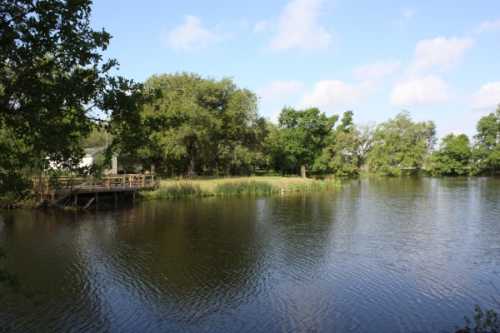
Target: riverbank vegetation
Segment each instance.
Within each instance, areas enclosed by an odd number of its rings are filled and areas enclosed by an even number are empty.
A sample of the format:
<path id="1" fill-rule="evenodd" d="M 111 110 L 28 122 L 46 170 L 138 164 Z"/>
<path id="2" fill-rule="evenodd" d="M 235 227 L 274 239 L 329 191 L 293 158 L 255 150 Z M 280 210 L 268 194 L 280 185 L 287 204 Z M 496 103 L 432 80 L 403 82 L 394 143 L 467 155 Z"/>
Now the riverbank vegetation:
<path id="1" fill-rule="evenodd" d="M 160 184 L 160 188 L 154 191 L 141 193 L 145 199 L 173 199 L 187 197 L 204 197 L 217 196 L 221 197 L 228 196 L 255 195 L 286 194 L 325 191 L 333 190 L 341 186 L 340 181 L 334 178 L 320 179 L 316 179 L 296 177 L 262 176 L 252 177 L 211 178 L 203 179 L 174 179 L 162 180 Z"/>
<path id="2" fill-rule="evenodd" d="M 9 205 L 30 195 L 32 178 L 55 174 L 100 174 L 113 155 L 118 156 L 121 173 L 152 171 L 163 177 L 224 177 L 274 174 L 347 178 L 357 177 L 362 171 L 390 176 L 422 172 L 437 176 L 492 175 L 500 171 L 500 109 L 482 118 L 477 125 L 477 135 L 472 138 L 461 135 L 447 135 L 438 146 L 433 121 L 415 122 L 406 111 L 376 126 L 361 126 L 355 123 L 352 110 L 338 115 L 328 115 L 314 107 L 302 109 L 284 107 L 276 124 L 264 118 L 258 113 L 258 96 L 250 90 L 239 87 L 229 78 L 219 80 L 190 73 L 154 75 L 141 84 L 112 74 L 117 65 L 116 59 L 105 60 L 104 53 L 112 37 L 104 30 L 93 30 L 90 25 L 91 1 L 66 2 L 61 0 L 39 1 L 22 1 L 8 0 L 0 8 L 2 48 L 0 55 L 0 201 Z M 81 165 L 84 148 L 105 148 L 98 162 L 91 167 Z"/>

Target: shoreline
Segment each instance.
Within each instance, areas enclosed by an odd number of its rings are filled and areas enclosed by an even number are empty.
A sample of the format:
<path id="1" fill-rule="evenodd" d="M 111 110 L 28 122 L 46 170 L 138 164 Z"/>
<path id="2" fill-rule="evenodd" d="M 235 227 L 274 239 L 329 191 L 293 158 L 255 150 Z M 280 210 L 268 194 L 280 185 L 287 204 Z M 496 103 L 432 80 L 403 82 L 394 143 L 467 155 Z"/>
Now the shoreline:
<path id="1" fill-rule="evenodd" d="M 357 178 L 342 179 L 329 176 L 322 178 L 304 178 L 296 176 L 256 176 L 234 177 L 210 177 L 188 178 L 169 178 L 161 179 L 159 187 L 153 190 L 137 191 L 138 201 L 161 200 L 169 200 L 185 198 L 223 197 L 240 196 L 257 196 L 288 195 L 302 193 L 327 192 L 337 190 L 343 187 L 345 183 L 351 180 L 371 178 L 380 179 L 388 179 L 415 177 L 420 178 L 455 179 L 499 178 L 496 176 L 487 176 L 481 177 L 475 176 L 453 177 L 432 177 L 419 175 L 413 176 L 390 177 L 367 173 L 363 173 Z M 33 195 L 19 200 L 5 199 L 0 201 L 0 210 L 35 209 L 40 208 Z"/>

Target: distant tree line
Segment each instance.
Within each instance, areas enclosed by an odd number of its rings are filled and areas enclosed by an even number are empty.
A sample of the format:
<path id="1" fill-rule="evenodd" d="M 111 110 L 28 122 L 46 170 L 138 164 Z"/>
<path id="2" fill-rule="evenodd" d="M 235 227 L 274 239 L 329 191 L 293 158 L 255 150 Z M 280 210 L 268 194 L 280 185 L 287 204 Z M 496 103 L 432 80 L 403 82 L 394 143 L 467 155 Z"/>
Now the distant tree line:
<path id="1" fill-rule="evenodd" d="M 471 140 L 464 134 L 452 134 L 445 136 L 437 147 L 435 126 L 432 121 L 422 122 L 413 121 L 408 113 L 404 112 L 374 127 L 359 126 L 354 123 L 352 110 L 339 115 L 328 116 L 316 108 L 298 110 L 286 106 L 280 113 L 278 123 L 274 125 L 257 114 L 257 96 L 249 90 L 238 88 L 230 79 L 216 80 L 203 78 L 195 74 L 181 73 L 153 76 L 145 82 L 144 87 L 154 97 L 140 109 L 138 118 L 134 124 L 115 132 L 114 149 L 120 151 L 122 160 L 149 168 L 154 167 L 157 172 L 168 176 L 187 175 L 242 175 L 260 172 L 277 172 L 283 174 L 300 174 L 333 175 L 339 177 L 356 177 L 363 171 L 390 176 L 415 173 L 423 171 L 435 176 L 456 176 L 494 174 L 500 171 L 500 109 L 482 118 L 477 125 L 477 135 Z"/>

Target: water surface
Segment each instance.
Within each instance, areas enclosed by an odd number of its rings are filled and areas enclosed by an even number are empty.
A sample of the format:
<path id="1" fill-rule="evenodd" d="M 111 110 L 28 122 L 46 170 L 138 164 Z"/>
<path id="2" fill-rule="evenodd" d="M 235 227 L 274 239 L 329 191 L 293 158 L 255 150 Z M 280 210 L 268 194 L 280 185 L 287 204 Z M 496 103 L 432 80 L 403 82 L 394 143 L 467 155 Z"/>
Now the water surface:
<path id="1" fill-rule="evenodd" d="M 134 207 L 111 211 L 80 213 L 18 211 L 1 213 L 0 244 L 9 254 L 7 268 L 18 274 L 24 287 L 35 292 L 33 299 L 8 294 L 1 299 L 0 328 L 23 332 L 322 332 L 449 332 L 462 323 L 464 315 L 471 314 L 475 304 L 492 307 L 500 289 L 500 179 L 382 179 L 354 181 L 336 193 L 254 198 L 210 199 L 144 202 Z"/>

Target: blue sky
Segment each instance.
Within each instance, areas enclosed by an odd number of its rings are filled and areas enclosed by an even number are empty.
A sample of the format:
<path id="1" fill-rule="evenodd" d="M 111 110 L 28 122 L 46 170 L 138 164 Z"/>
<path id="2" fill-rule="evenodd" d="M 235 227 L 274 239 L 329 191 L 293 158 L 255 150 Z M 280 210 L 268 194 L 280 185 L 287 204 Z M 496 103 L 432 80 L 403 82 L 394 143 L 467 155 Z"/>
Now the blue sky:
<path id="1" fill-rule="evenodd" d="M 357 123 L 367 124 L 383 121 L 406 109 L 416 120 L 435 120 L 439 136 L 451 132 L 474 134 L 476 120 L 494 110 L 500 99 L 500 0 L 383 1 L 325 0 L 257 0 L 252 1 L 206 0 L 163 1 L 143 0 L 139 2 L 130 0 L 114 1 L 94 0 L 92 23 L 97 28 L 104 28 L 114 36 L 107 54 L 120 62 L 119 74 L 141 81 L 154 74 L 187 71 L 214 78 L 231 77 L 238 85 L 255 91 L 260 97 L 260 114 L 274 121 L 284 105 L 299 107 L 317 106 L 329 115 L 353 109 Z"/>

